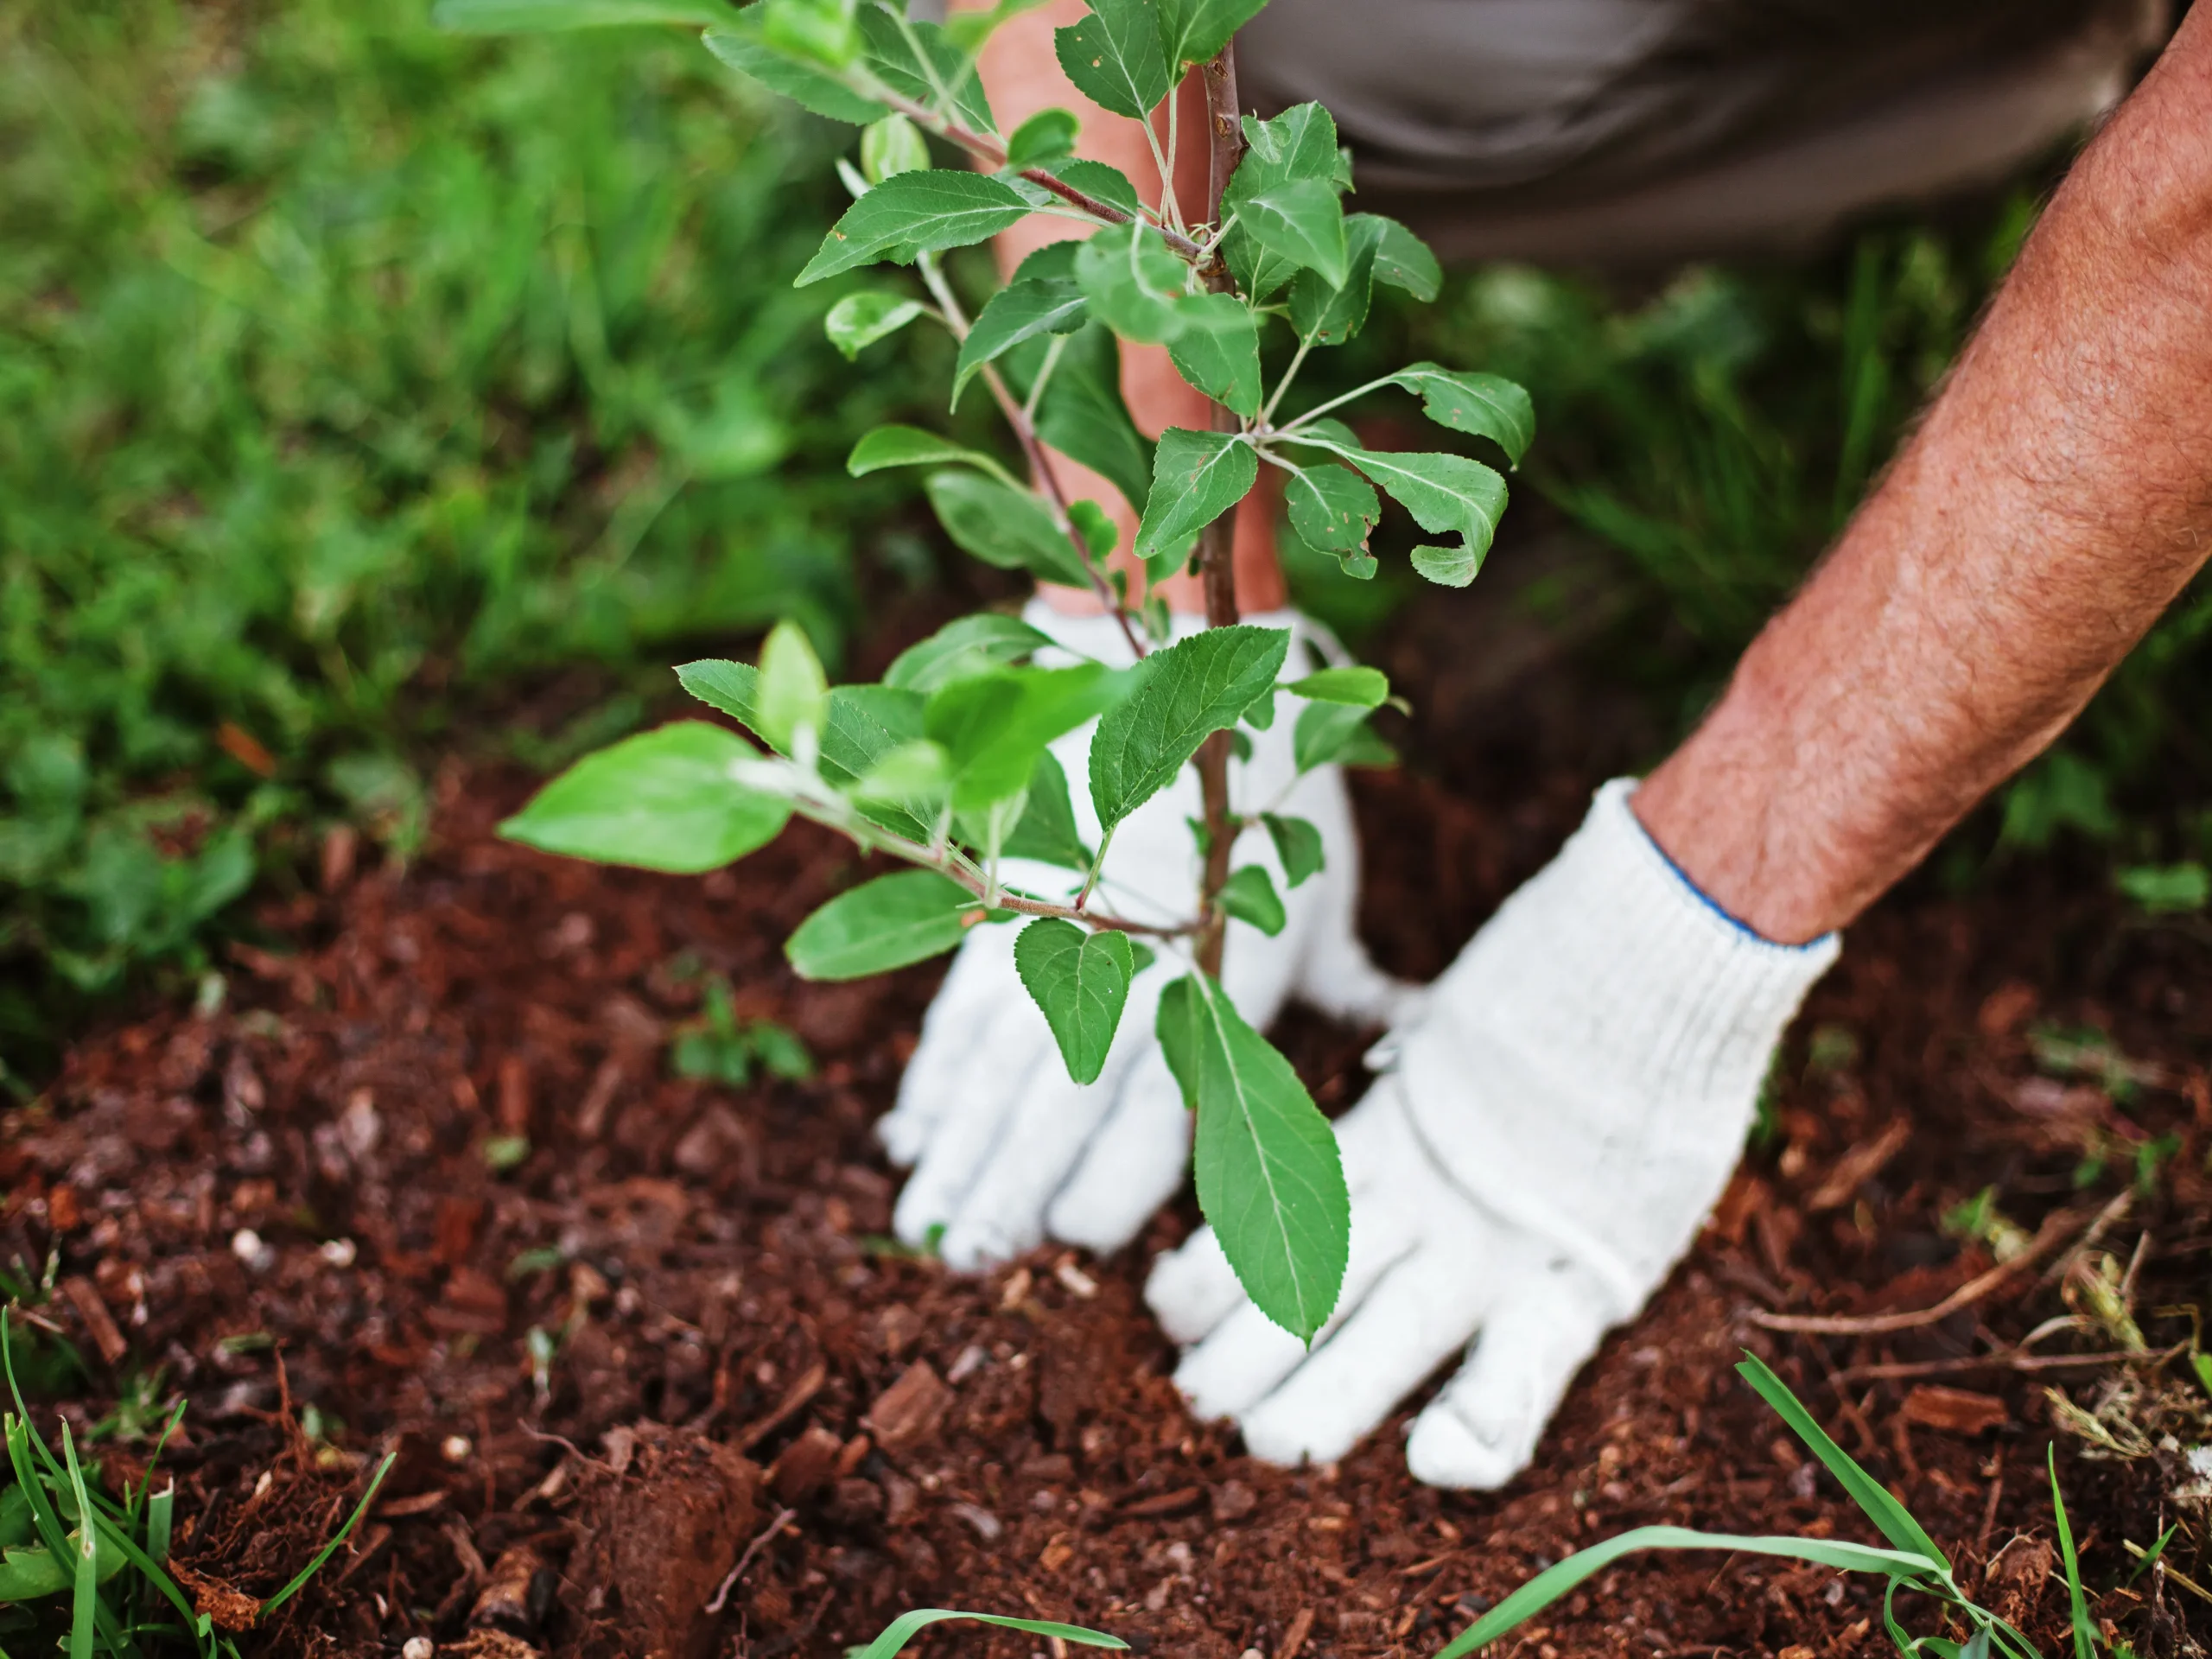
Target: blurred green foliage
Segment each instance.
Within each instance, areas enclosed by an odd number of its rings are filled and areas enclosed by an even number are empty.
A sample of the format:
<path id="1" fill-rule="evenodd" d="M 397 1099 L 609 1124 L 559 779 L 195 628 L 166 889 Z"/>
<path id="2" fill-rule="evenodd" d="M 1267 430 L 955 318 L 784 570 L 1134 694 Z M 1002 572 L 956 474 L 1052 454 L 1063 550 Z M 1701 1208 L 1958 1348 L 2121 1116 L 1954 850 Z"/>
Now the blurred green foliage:
<path id="1" fill-rule="evenodd" d="M 404 856 L 422 838 L 428 797 L 410 760 L 505 689 L 583 663 L 601 691 L 562 731 L 509 735 L 524 759 L 552 766 L 638 720 L 677 639 L 727 638 L 791 614 L 833 656 L 856 621 L 855 557 L 871 546 L 913 575 L 929 561 L 894 529 L 902 482 L 846 478 L 842 457 L 859 431 L 899 416 L 938 425 L 950 354 L 930 332 L 871 348 L 856 371 L 823 341 L 819 318 L 844 289 L 788 285 L 843 203 L 830 163 L 838 133 L 767 106 L 678 30 L 482 41 L 434 32 L 425 6 L 27 3 L 0 11 L 0 1087 L 38 1070 L 77 1007 L 145 970 L 188 976 L 208 965 L 209 925 L 264 871 L 296 868 L 304 833 L 343 816 Z M 1832 537 L 1946 367 L 2033 219 L 2025 194 L 1974 219 L 1879 227 L 1810 266 L 1693 270 L 1633 299 L 1573 278 L 1504 266 L 1457 277 L 1446 301 L 1370 330 L 1374 352 L 1484 364 L 1532 390 L 1541 432 L 1520 480 L 1621 556 L 1630 601 L 1605 646 L 1687 726 L 1718 689 L 1737 652 Z M 2187 717 L 2206 698 L 2212 594 L 2200 583 L 2133 656 L 2057 750 L 2008 789 L 1992 823 L 2004 849 L 2087 839 L 2132 868 L 2212 857 L 2211 754 Z M 1300 565 L 1289 549 L 1302 599 L 1355 633 L 1380 622 L 1402 593 Z"/>
<path id="2" fill-rule="evenodd" d="M 404 851 L 421 833 L 423 789 L 403 758 L 485 689 L 577 661 L 658 684 L 675 638 L 727 635 L 790 613 L 833 652 L 854 619 L 851 563 L 861 527 L 880 522 L 898 486 L 856 486 L 839 464 L 853 436 L 940 384 L 887 348 L 857 374 L 823 341 L 818 319 L 839 293 L 789 285 L 840 204 L 826 130 L 771 110 L 680 31 L 491 42 L 438 35 L 417 5 L 29 3 L 0 11 L 0 1077 L 25 1070 L 70 1002 L 111 988 L 140 966 L 200 967 L 205 925 L 303 823 L 345 813 Z M 590 742 L 638 715 L 635 696 L 601 707 Z"/>
<path id="3" fill-rule="evenodd" d="M 1409 316 L 1418 354 L 1482 364 L 1528 386 L 1540 415 L 1540 435 L 1522 475 L 1580 530 L 1620 554 L 1629 598 L 1598 656 L 1638 676 L 1685 731 L 1720 689 L 1738 653 L 1839 531 L 1931 395 L 2032 226 L 2037 199 L 2024 189 L 2002 201 L 1930 222 L 1872 226 L 1837 253 L 1808 264 L 1688 269 L 1655 292 L 1625 299 L 1583 281 L 1518 267 L 1496 267 L 1462 276 L 1441 305 Z M 1955 871 L 1976 868 L 1986 855 L 2043 851 L 2069 836 L 2137 862 L 2212 852 L 2212 751 L 2197 732 L 2212 681 L 2212 583 L 2199 581 L 2133 653 L 2057 747 L 2002 791 L 1995 812 L 1970 824 L 1949 849 Z"/>

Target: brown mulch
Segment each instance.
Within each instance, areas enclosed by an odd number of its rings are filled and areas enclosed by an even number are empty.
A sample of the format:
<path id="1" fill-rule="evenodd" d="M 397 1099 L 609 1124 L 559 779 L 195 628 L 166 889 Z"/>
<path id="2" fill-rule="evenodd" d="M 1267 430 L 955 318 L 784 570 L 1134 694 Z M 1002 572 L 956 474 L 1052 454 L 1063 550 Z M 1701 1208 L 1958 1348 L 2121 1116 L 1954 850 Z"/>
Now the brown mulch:
<path id="1" fill-rule="evenodd" d="M 2071 1305 L 2040 1262 L 1940 1321 L 1878 1336 L 1810 1336 L 1763 1329 L 1759 1313 L 1861 1315 L 1933 1307 L 1993 1264 L 1939 1219 L 1985 1187 L 2029 1231 L 2061 1210 L 2085 1223 L 2150 1167 L 2143 1196 L 2062 1267 L 2134 1268 L 2129 1289 L 2152 1348 L 2188 1338 L 2206 1254 L 2212 953 L 2192 932 L 2134 923 L 2098 890 L 2039 867 L 1951 898 L 1925 883 L 1868 918 L 1789 1040 L 1771 1135 L 1646 1316 L 1605 1344 L 1521 1480 L 1501 1495 L 1437 1493 L 1406 1477 L 1397 1417 L 1339 1466 L 1286 1471 L 1243 1459 L 1233 1433 L 1189 1419 L 1139 1294 L 1145 1262 L 1195 1223 L 1187 1202 L 1112 1261 L 1051 1249 L 983 1280 L 958 1279 L 886 1239 L 896 1178 L 872 1143 L 939 969 L 845 986 L 798 982 L 779 954 L 789 929 L 860 870 L 849 849 L 802 825 L 734 870 L 689 881 L 566 863 L 497 842 L 492 830 L 530 786 L 512 770 L 445 772 L 433 842 L 411 869 L 334 860 L 329 888 L 268 902 L 216 1014 L 169 1008 L 80 1044 L 55 1087 L 0 1129 L 0 1253 L 78 1287 L 35 1311 L 76 1341 L 95 1380 L 67 1409 L 82 1432 L 148 1372 L 191 1404 L 177 1444 L 182 1560 L 205 1606 L 249 1607 L 285 1581 L 344 1517 L 377 1457 L 398 1454 L 374 1511 L 311 1590 L 248 1642 L 264 1652 L 393 1652 L 415 1634 L 473 1653 L 837 1654 L 912 1605 L 959 1605 L 1101 1625 L 1147 1653 L 1273 1659 L 1429 1652 L 1531 1573 L 1579 1546 L 1648 1522 L 1872 1540 L 1871 1529 L 1729 1369 L 1745 1348 L 1766 1357 L 1988 1594 L 2056 1651 L 2066 1611 L 2049 1565 L 2049 1385 L 2094 1404 L 2098 1370 L 2012 1370 L 1978 1361 Z M 1572 824 L 1598 775 L 1585 757 L 1497 785 L 1482 757 L 1432 728 L 1412 736 L 1420 766 L 1361 781 L 1370 937 L 1401 972 L 1432 973 Z M 1800 1659 L 1886 1651 L 1877 1585 L 1775 1561 L 1640 1558 L 1586 1586 L 1512 1639 L 1526 1655 L 1774 1653 Z M 2058 1435 L 2074 1524 L 2104 1618 L 2155 1650 L 2148 1579 L 2123 1592 L 2128 1555 L 2174 1518 L 2178 1445 L 2133 1461 L 2083 1459 Z M 741 1018 L 783 1021 L 817 1058 L 815 1078 L 730 1088 L 671 1075 L 670 1033 L 697 1008 L 702 969 L 728 977 Z M 1329 1110 L 1358 1097 L 1364 1035 L 1294 1014 L 1281 1036 Z M 2101 1031 L 2134 1065 L 2128 1076 L 2056 1075 L 2036 1039 L 2049 1028 Z M 1040 1640 L 979 1632 L 956 1639 L 1019 1659 Z M 2042 1356 L 2109 1348 L 2107 1332 L 2044 1338 Z M 111 1481 L 147 1447 L 102 1441 Z M 2212 1623 L 2167 1586 L 2160 1614 Z"/>

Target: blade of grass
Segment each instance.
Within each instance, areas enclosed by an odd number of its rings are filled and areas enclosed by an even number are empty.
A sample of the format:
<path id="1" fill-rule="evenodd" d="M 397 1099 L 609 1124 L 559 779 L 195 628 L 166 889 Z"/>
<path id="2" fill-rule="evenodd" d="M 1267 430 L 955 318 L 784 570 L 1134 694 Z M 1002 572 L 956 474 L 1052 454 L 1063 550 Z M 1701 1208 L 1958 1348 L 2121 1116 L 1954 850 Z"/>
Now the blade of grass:
<path id="1" fill-rule="evenodd" d="M 1735 1368 L 1839 1480 L 1875 1526 L 1897 1549 L 1923 1556 L 1948 1580 L 1951 1567 L 1947 1558 L 1904 1507 L 1821 1428 L 1794 1395 L 1775 1373 L 1755 1357 L 1748 1356 Z"/>
<path id="2" fill-rule="evenodd" d="M 2158 1560 L 2178 1529 L 2177 1521 L 2166 1529 L 2149 1550 L 2142 1554 L 2124 1581 L 2124 1586 L 2131 1586 Z"/>
<path id="3" fill-rule="evenodd" d="M 175 1491 L 173 1480 L 162 1491 L 149 1496 L 145 1516 L 145 1554 L 155 1563 L 164 1563 L 169 1549 L 173 1530 L 173 1515 Z"/>
<path id="4" fill-rule="evenodd" d="M 32 1420 L 17 1381 L 13 1365 L 9 1311 L 0 1306 L 0 1370 L 3 1372 L 18 1417 L 26 1427 L 26 1440 L 54 1481 L 60 1483 L 67 1479 L 65 1471 L 39 1436 L 27 1431 Z"/>
<path id="5" fill-rule="evenodd" d="M 76 1498 L 80 1522 L 76 1554 L 72 1616 L 67 1649 L 69 1659 L 92 1659 L 96 1617 L 99 1611 L 99 1529 L 75 1451 L 69 1426 L 65 1419 L 61 1426 L 62 1446 L 72 1489 Z"/>
<path id="6" fill-rule="evenodd" d="M 1435 1659 L 1459 1659 L 1495 1641 L 1623 1556 L 1641 1550 L 1715 1550 L 1796 1559 L 1842 1570 L 1882 1573 L 1895 1580 L 1929 1576 L 1935 1569 L 1922 1554 L 1837 1541 L 1717 1534 L 1667 1526 L 1637 1528 L 1563 1559 L 1516 1590 L 1439 1653 Z"/>
<path id="7" fill-rule="evenodd" d="M 2094 1659 L 2094 1642 L 2080 1575 L 2076 1551 L 2056 1473 L 2055 1444 L 2047 1447 L 2047 1459 L 2057 1534 L 2061 1544 L 2062 1560 L 2069 1592 L 2073 1638 L 2075 1659 Z"/>
<path id="8" fill-rule="evenodd" d="M 372 1477 L 363 1497 L 346 1522 L 303 1570 L 264 1604 L 258 1617 L 263 1619 L 292 1597 L 309 1581 L 352 1532 L 370 1507 L 380 1484 L 395 1461 L 396 1452 L 387 1453 Z"/>
<path id="9" fill-rule="evenodd" d="M 210 1624 L 208 1619 L 198 1612 L 169 1573 L 136 1543 L 103 1520 L 100 1524 L 104 1543 L 117 1549 L 124 1561 L 135 1567 L 181 1614 L 188 1627 L 197 1630 L 205 1651 Z"/>
<path id="10" fill-rule="evenodd" d="M 28 1447 L 33 1440 L 26 1420 L 10 1414 L 4 1421 L 4 1433 L 8 1454 L 18 1484 L 29 1501 L 35 1528 L 53 1559 L 58 1562 L 70 1560 L 73 1551 L 67 1529 L 53 1507 Z"/>
<path id="11" fill-rule="evenodd" d="M 931 1624 L 950 1619 L 963 1619 L 1098 1648 L 1124 1650 L 1128 1644 L 1116 1637 L 1072 1624 L 956 1610 L 934 1608 L 912 1610 L 897 1618 L 865 1647 L 849 1650 L 849 1659 L 892 1659 L 918 1631 Z"/>

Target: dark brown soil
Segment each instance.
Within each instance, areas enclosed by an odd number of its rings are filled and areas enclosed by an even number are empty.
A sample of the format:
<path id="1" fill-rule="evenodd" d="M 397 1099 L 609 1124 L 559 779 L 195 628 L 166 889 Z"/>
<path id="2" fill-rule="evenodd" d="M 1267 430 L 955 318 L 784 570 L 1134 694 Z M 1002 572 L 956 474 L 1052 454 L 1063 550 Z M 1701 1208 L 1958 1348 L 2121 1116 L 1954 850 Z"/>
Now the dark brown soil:
<path id="1" fill-rule="evenodd" d="M 1138 1287 L 1150 1255 L 1194 1220 L 1187 1205 L 1106 1262 L 1050 1249 L 982 1281 L 913 1259 L 884 1239 L 895 1182 L 869 1135 L 891 1099 L 937 968 L 877 982 L 806 985 L 779 947 L 811 906 L 860 873 L 847 850 L 802 825 L 736 869 L 699 881 L 609 872 L 543 857 L 493 839 L 529 781 L 511 771 L 448 769 L 431 849 L 411 870 L 332 860 L 327 891 L 270 904 L 266 950 L 239 950 L 219 1012 L 172 1011 L 109 1032 L 71 1056 L 44 1099 L 4 1120 L 0 1250 L 60 1287 L 37 1316 L 73 1339 L 95 1374 L 65 1408 L 82 1432 L 157 1372 L 191 1403 L 170 1459 L 192 1522 L 179 1551 L 204 1605 L 251 1611 L 334 1529 L 385 1451 L 399 1455 L 372 1516 L 315 1586 L 251 1642 L 276 1652 L 397 1652 L 407 1637 L 516 1653 L 834 1655 L 917 1605 L 1070 1618 L 1117 1632 L 1142 1652 L 1268 1659 L 1428 1652 L 1541 1565 L 1642 1522 L 1873 1539 L 1831 1483 L 1730 1371 L 1741 1349 L 1770 1360 L 1955 1557 L 1961 1579 L 2057 1649 L 2064 1631 L 2043 1468 L 2054 1436 L 2100 1616 L 2151 1652 L 2171 1639 L 2124 1546 L 2171 1521 L 2180 1447 L 2197 1433 L 2186 1362 L 2127 1369 L 1979 1357 L 2073 1308 L 2082 1319 L 2035 1346 L 2046 1359 L 2121 1345 L 2084 1287 L 2111 1252 L 2152 1349 L 2189 1341 L 2211 1228 L 2212 956 L 2202 937 L 2131 921 L 2112 899 L 2052 871 L 2003 873 L 1972 897 L 1897 897 L 1855 931 L 1841 965 L 1816 992 L 1780 1074 L 1775 1133 L 1757 1151 L 1686 1267 L 1589 1369 L 1547 1439 L 1535 1469 L 1496 1496 L 1440 1493 L 1413 1484 L 1392 1422 L 1341 1465 L 1296 1471 L 1260 1466 L 1183 1411 Z M 1402 633 L 1385 658 L 1423 704 L 1460 715 L 1412 734 L 1416 765 L 1358 786 L 1370 870 L 1369 922 L 1380 954 L 1402 971 L 1429 974 L 1558 842 L 1604 768 L 1624 758 L 1589 732 L 1541 766 L 1509 742 L 1483 749 L 1468 734 L 1546 728 L 1549 680 L 1455 688 L 1419 634 Z M 1885 1650 L 1877 1586 L 1819 1570 L 1714 1556 L 1643 1558 L 1592 1583 L 1512 1639 L 1529 1656 Z M 2065 1246 L 2146 1169 L 2088 1247 L 2056 1249 L 1942 1320 L 1875 1337 L 1778 1333 L 1759 1313 L 1869 1315 L 1937 1305 L 1992 1264 L 1939 1218 L 1985 1187 L 2030 1231 L 2063 1211 Z M 814 1080 L 736 1089 L 671 1076 L 671 1028 L 694 1014 L 700 980 L 685 967 L 725 975 L 741 1014 L 795 1029 L 817 1058 Z M 1363 1088 L 1361 1034 L 1294 1016 L 1281 1034 L 1330 1109 Z M 2056 1433 L 2049 1385 L 2092 1406 L 2113 1378 L 2136 1391 L 2107 1406 L 2107 1433 L 2149 1430 L 2149 1456 L 2094 1461 Z M 2132 1069 L 2073 1058 L 2038 1037 L 2053 1028 L 2102 1032 Z M 1017 1658 L 1044 1645 L 1004 1634 L 931 1637 Z M 2166 1580 L 2160 1610 L 2204 1627 L 2207 1611 Z M 111 1479 L 144 1443 L 103 1440 Z M 2187 1530 L 2169 1559 L 2193 1576 L 2197 1536 Z"/>

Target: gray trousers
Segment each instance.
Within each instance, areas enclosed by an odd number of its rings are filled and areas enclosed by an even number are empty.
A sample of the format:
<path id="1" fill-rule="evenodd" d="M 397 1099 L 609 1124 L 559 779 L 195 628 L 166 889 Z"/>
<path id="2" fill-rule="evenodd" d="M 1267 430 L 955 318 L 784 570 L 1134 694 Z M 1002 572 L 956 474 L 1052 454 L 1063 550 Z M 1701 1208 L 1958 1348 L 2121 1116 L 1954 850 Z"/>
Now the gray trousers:
<path id="1" fill-rule="evenodd" d="M 1948 194 L 1998 180 L 2107 111 L 2169 31 L 2168 0 L 1274 0 L 1238 37 L 1239 90 L 1247 106 L 1267 111 L 1312 99 L 1332 109 L 1354 155 L 1358 206 L 1403 218 L 1450 259 L 1514 258 L 1634 265 L 1733 253 L 1803 249 L 1866 211 Z"/>

